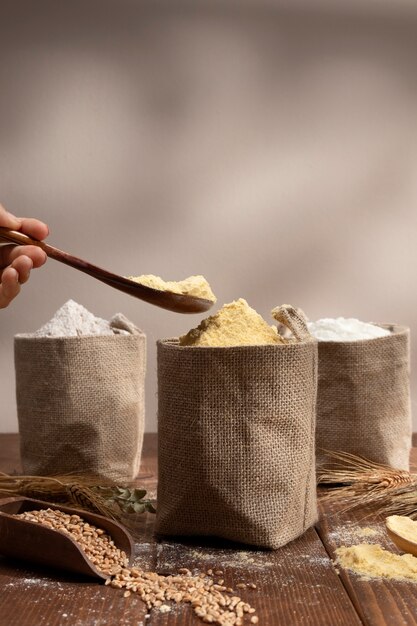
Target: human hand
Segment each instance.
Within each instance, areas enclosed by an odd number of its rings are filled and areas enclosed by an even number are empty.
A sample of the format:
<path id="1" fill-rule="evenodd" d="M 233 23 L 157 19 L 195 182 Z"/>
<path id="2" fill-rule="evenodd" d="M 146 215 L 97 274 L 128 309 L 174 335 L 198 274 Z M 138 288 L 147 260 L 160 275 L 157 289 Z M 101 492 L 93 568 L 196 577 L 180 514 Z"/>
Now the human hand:
<path id="1" fill-rule="evenodd" d="M 47 257 L 45 252 L 38 247 L 29 245 L 25 246 L 5 245 L 0 247 L 0 308 L 6 308 L 10 303 L 19 293 L 22 285 L 29 279 L 31 269 L 41 267 L 45 262 Z M 47 225 L 40 221 L 32 218 L 18 218 L 7 212 L 0 203 L 0 226 L 23 232 L 25 234 L 39 240 L 43 240 L 50 233 Z"/>

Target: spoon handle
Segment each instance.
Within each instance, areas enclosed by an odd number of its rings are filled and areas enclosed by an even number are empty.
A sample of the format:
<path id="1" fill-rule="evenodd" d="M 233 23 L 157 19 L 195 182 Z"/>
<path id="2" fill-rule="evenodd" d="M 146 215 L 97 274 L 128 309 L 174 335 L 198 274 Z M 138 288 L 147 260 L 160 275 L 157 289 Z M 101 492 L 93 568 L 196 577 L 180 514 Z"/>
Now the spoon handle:
<path id="1" fill-rule="evenodd" d="M 83 272 L 112 287 L 156 306 L 178 313 L 200 313 L 206 311 L 213 305 L 213 301 L 193 296 L 158 290 L 113 273 L 43 242 L 31 238 L 20 232 L 0 227 L 0 241 L 6 242 L 17 245 L 33 245 L 42 249 L 51 258 Z"/>
<path id="2" fill-rule="evenodd" d="M 105 283 L 114 287 L 119 288 L 121 277 L 82 259 L 68 253 L 50 245 L 42 241 L 36 240 L 24 234 L 17 231 L 13 231 L 0 226 L 0 240 L 4 240 L 13 244 L 20 245 L 33 245 L 42 249 L 49 257 L 62 263 L 77 269 Z"/>
<path id="3" fill-rule="evenodd" d="M 61 262 L 71 266 L 74 266 L 80 269 L 93 268 L 93 265 L 81 259 L 52 246 L 42 241 L 36 240 L 20 232 L 7 229 L 8 228 L 0 227 L 0 239 L 4 240 L 13 244 L 20 245 L 34 245 L 44 250 L 47 256 Z"/>

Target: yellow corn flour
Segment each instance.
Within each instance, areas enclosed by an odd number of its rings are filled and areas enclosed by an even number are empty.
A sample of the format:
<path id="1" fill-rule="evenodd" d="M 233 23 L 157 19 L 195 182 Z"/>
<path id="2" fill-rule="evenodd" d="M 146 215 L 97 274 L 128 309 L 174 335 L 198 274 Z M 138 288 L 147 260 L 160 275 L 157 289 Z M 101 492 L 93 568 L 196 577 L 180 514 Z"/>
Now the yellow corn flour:
<path id="1" fill-rule="evenodd" d="M 216 301 L 216 297 L 212 291 L 210 286 L 206 279 L 201 275 L 191 276 L 181 281 L 165 281 L 160 277 L 150 274 L 151 275 L 130 276 L 126 277 L 133 281 L 158 290 L 167 291 L 174 293 L 193 296 L 210 300 L 214 302 Z"/>
<path id="2" fill-rule="evenodd" d="M 413 542 L 417 544 L 417 522 L 405 516 L 394 515 L 386 518 L 386 526 L 391 530 L 405 539 Z"/>
<path id="3" fill-rule="evenodd" d="M 242 298 L 225 305 L 214 315 L 203 320 L 197 328 L 191 330 L 179 339 L 180 346 L 200 346 L 213 347 L 247 345 L 259 345 L 285 343 L 275 327 L 269 325 L 269 324 Z"/>
<path id="4" fill-rule="evenodd" d="M 360 544 L 348 547 L 342 546 L 336 550 L 337 560 L 336 562 L 343 567 L 361 575 L 366 578 L 381 578 L 399 580 L 404 580 L 417 582 L 417 558 L 409 554 L 398 555 L 382 548 L 379 544 Z"/>

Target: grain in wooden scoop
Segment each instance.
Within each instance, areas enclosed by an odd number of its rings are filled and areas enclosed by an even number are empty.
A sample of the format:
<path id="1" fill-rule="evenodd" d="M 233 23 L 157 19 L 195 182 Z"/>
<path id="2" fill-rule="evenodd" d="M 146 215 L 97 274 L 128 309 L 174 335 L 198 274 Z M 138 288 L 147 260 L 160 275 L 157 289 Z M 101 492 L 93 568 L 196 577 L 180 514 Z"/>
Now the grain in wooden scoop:
<path id="1" fill-rule="evenodd" d="M 138 594 L 149 609 L 158 608 L 160 612 L 171 612 L 170 602 L 177 604 L 186 603 L 191 605 L 195 613 L 203 622 L 226 626 L 242 626 L 246 623 L 257 624 L 259 620 L 253 607 L 239 596 L 234 594 L 232 589 L 224 585 L 223 579 L 215 580 L 212 570 L 198 575 L 192 575 L 191 571 L 184 568 L 179 570 L 178 574 L 165 576 L 143 570 L 137 567 L 128 567 L 128 560 L 126 554 L 115 546 L 113 540 L 107 532 L 87 522 L 77 515 L 70 515 L 58 510 L 48 509 L 28 511 L 15 516 L 31 522 L 38 523 L 54 530 L 70 534 L 94 565 L 102 572 L 112 576 L 104 583 L 116 589 L 124 589 L 124 596 L 128 597 L 133 593 Z M 250 589 L 257 588 L 252 582 L 244 586 Z M 239 589 L 243 588 L 240 582 Z"/>
<path id="2" fill-rule="evenodd" d="M 106 531 L 91 524 L 84 520 L 78 515 L 71 515 L 59 510 L 49 508 L 40 510 L 26 511 L 13 516 L 28 521 L 40 524 L 48 528 L 62 532 L 70 535 L 76 542 L 94 566 L 104 574 L 109 575 L 113 575 L 121 571 L 123 568 L 128 566 L 128 559 L 126 553 L 115 546 L 115 544 L 111 537 Z"/>

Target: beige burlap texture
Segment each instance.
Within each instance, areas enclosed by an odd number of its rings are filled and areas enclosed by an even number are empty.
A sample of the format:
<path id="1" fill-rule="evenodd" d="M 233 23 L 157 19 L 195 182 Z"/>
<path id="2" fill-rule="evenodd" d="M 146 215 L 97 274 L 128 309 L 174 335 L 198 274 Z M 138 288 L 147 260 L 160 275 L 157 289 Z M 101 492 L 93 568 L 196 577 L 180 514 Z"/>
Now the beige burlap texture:
<path id="1" fill-rule="evenodd" d="M 21 336 L 15 337 L 16 392 L 23 472 L 32 475 L 49 475 L 67 473 L 80 473 L 91 474 L 121 482 L 133 479 L 138 474 L 144 431 L 144 383 L 146 364 L 146 339 L 144 334 L 129 324 L 131 335 L 91 336 L 48 338 Z"/>
<path id="2" fill-rule="evenodd" d="M 409 373 L 410 368 L 409 349 L 409 329 L 400 326 L 382 325 L 392 331 L 389 336 L 365 340 L 346 342 L 319 341 L 319 365 L 316 443 L 318 467 L 331 462 L 325 451 L 342 451 L 365 457 L 370 460 L 397 468 L 408 470 L 411 441 L 411 419 Z"/>
<path id="3" fill-rule="evenodd" d="M 156 530 L 159 535 L 192 535 L 215 536 L 242 543 L 275 549 L 297 537 L 317 520 L 314 442 L 317 359 L 317 343 L 308 338 L 301 343 L 220 348 L 200 347 L 181 347 L 176 340 L 158 341 L 159 465 L 158 500 Z"/>

